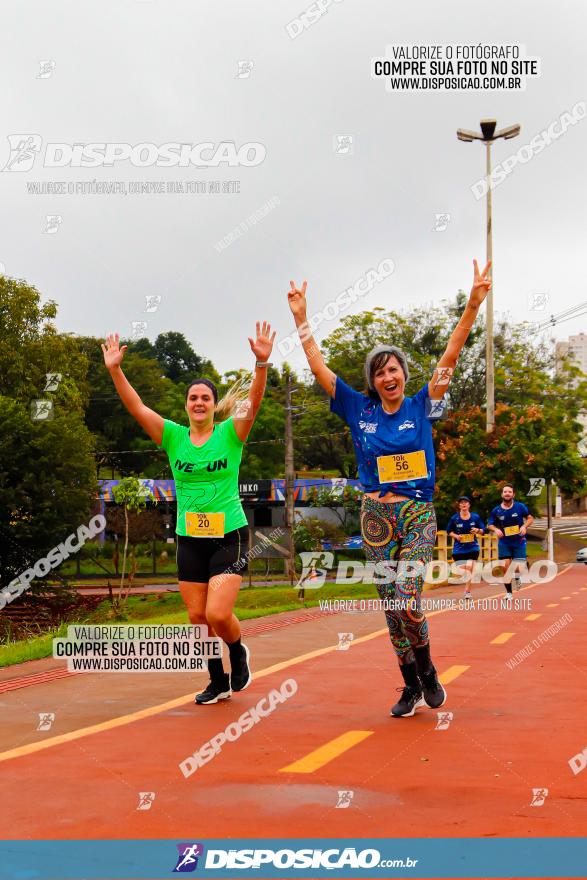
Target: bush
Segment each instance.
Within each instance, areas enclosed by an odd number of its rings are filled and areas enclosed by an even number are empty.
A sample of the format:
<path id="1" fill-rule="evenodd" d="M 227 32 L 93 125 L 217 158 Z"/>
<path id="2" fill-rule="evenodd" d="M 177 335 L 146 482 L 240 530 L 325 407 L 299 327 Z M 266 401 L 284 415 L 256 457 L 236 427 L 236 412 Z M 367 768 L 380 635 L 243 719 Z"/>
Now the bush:
<path id="1" fill-rule="evenodd" d="M 320 549 L 322 541 L 327 541 L 333 543 L 342 543 L 346 538 L 346 534 L 344 528 L 340 525 L 322 520 L 317 518 L 312 517 L 298 520 L 294 527 L 294 543 L 296 552 L 301 552 Z"/>

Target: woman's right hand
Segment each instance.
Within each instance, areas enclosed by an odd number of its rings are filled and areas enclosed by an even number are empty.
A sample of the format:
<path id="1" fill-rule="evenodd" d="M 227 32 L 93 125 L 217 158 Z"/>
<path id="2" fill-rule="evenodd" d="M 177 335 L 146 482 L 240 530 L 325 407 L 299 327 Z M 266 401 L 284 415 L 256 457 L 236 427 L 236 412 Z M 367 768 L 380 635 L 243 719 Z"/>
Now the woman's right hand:
<path id="1" fill-rule="evenodd" d="M 307 282 L 304 280 L 301 290 L 296 288 L 294 281 L 290 281 L 291 288 L 288 292 L 288 302 L 294 317 L 302 320 L 306 320 L 306 294 Z"/>
<path id="2" fill-rule="evenodd" d="M 105 366 L 109 370 L 120 366 L 127 348 L 127 345 L 119 346 L 119 333 L 111 334 L 106 338 L 106 345 L 102 344 L 101 346 L 104 358 Z"/>

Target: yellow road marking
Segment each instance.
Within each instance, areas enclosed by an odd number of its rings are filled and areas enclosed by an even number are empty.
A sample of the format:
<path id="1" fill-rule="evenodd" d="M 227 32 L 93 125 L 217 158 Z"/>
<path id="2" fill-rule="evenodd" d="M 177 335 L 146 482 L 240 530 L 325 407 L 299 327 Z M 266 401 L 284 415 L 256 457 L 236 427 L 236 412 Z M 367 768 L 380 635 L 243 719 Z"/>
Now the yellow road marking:
<path id="1" fill-rule="evenodd" d="M 299 760 L 280 769 L 279 772 L 300 773 L 311 773 L 321 768 L 351 748 L 372 735 L 374 731 L 348 731 L 308 754 Z"/>
<path id="2" fill-rule="evenodd" d="M 157 705 L 93 725 L 75 730 L 67 733 L 31 743 L 0 753 L 0 762 L 14 758 L 21 757 L 94 734 L 118 728 L 193 702 L 193 692 L 179 697 L 165 703 Z M 296 664 L 318 657 L 336 650 L 338 646 L 331 646 L 324 648 L 318 649 L 254 672 L 254 681 L 286 669 Z M 373 639 L 388 632 L 387 627 L 353 640 L 353 645 Z M 427 615 L 442 613 L 438 611 Z"/>
<path id="3" fill-rule="evenodd" d="M 524 619 L 526 621 L 533 621 L 543 616 L 539 613 L 528 614 Z"/>
<path id="4" fill-rule="evenodd" d="M 560 597 L 561 599 L 561 600 L 565 601 L 570 599 L 570 596 L 564 596 Z"/>
<path id="5" fill-rule="evenodd" d="M 0 753 L 0 762 L 28 755 L 91 735 L 121 727 L 193 702 L 193 692 L 170 701 L 96 724 L 5 751 Z M 255 671 L 254 678 L 259 679 L 308 660 L 337 650 L 337 644 L 310 652 L 273 665 L 263 670 Z M 469 666 L 452 666 L 438 677 L 443 684 L 448 684 L 469 668 Z M 388 633 L 387 627 L 353 640 L 353 646 Z M 426 613 L 427 618 L 452 610 L 447 608 Z M 558 572 L 553 580 L 565 573 L 571 568 L 571 563 Z M 485 598 L 499 598 L 503 595 L 501 591 Z M 538 585 L 533 583 L 522 588 L 524 590 L 531 589 Z"/>
<path id="6" fill-rule="evenodd" d="M 512 632 L 503 632 L 491 641 L 490 644 L 503 644 L 513 637 L 516 634 Z"/>
<path id="7" fill-rule="evenodd" d="M 439 675 L 439 679 L 442 684 L 449 684 L 470 668 L 470 665 L 453 665 Z"/>
<path id="8" fill-rule="evenodd" d="M 550 603 L 545 607 L 550 608 L 558 607 L 559 603 Z"/>

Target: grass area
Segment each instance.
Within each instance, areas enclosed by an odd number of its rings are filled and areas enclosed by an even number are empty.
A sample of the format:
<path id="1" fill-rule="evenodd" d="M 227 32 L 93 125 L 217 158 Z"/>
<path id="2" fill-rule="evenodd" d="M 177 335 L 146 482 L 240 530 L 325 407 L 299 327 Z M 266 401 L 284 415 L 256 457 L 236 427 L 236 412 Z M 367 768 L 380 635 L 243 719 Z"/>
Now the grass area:
<path id="1" fill-rule="evenodd" d="M 298 599 L 298 590 L 287 585 L 280 584 L 263 587 L 242 589 L 234 610 L 241 621 L 287 611 L 291 611 L 306 607 L 316 607 L 323 599 L 346 598 L 373 598 L 376 594 L 374 586 L 370 584 L 361 584 L 339 585 L 335 583 L 328 583 L 319 589 L 306 589 L 304 602 Z M 112 617 L 112 610 L 107 602 L 102 603 L 89 619 L 90 622 L 107 622 L 112 619 L 119 622 L 180 623 L 187 623 L 187 614 L 179 592 L 165 594 L 130 597 L 124 616 Z"/>
<path id="2" fill-rule="evenodd" d="M 541 545 L 539 542 L 527 541 L 527 558 L 534 561 L 541 558 L 545 558 L 545 551 L 541 549 Z"/>
<path id="3" fill-rule="evenodd" d="M 109 581 L 115 594 L 120 586 L 120 575 L 109 577 L 86 577 L 82 574 L 78 577 L 70 577 L 68 582 L 72 587 L 85 586 L 106 588 Z M 138 573 L 133 582 L 134 587 L 141 586 L 164 584 L 177 584 L 177 567 L 172 572 L 157 574 Z M 266 573 L 262 571 L 253 573 L 253 585 L 256 581 L 282 583 L 284 579 L 283 571 Z M 244 575 L 244 585 L 248 586 L 248 575 Z M 60 580 L 49 581 L 55 585 L 60 585 Z M 301 564 L 297 568 L 301 570 Z"/>
<path id="4" fill-rule="evenodd" d="M 339 598 L 373 598 L 377 596 L 374 586 L 369 584 L 338 585 L 334 583 L 329 583 L 317 590 L 306 590 L 304 602 L 297 598 L 298 590 L 287 585 L 280 584 L 256 588 L 244 588 L 239 594 L 235 610 L 240 621 L 282 612 L 317 606 L 321 600 Z M 188 623 L 187 612 L 179 593 L 164 593 L 130 597 L 123 613 L 115 614 L 108 600 L 101 603 L 93 613 L 77 623 L 167 623 Z M 52 656 L 52 638 L 67 635 L 64 625 L 50 633 L 9 643 L 0 647 L 0 668 L 35 659 Z"/>
<path id="5" fill-rule="evenodd" d="M 91 578 L 92 584 L 102 583 L 106 585 L 109 579 L 113 586 L 120 581 L 120 573 L 116 574 L 112 560 L 108 559 L 100 560 L 104 567 L 101 567 L 97 561 L 82 558 L 80 562 L 80 575 L 77 574 L 75 561 L 68 561 L 59 568 L 59 574 L 70 579 L 72 584 L 85 584 L 84 578 Z M 177 567 L 174 553 L 172 559 L 165 561 L 157 560 L 157 573 L 153 574 L 151 557 L 141 557 L 137 559 L 137 568 L 135 576 L 135 582 L 145 583 L 152 582 L 164 582 L 177 579 Z M 283 563 L 276 571 L 273 567 L 268 573 L 265 561 L 253 560 L 249 564 L 251 565 L 253 578 L 270 579 L 283 579 Z M 105 571 L 104 566 L 109 572 Z"/>
<path id="6" fill-rule="evenodd" d="M 368 599 L 377 597 L 375 585 L 369 583 L 349 584 L 338 584 L 328 581 L 320 589 L 306 589 L 304 602 L 298 599 L 298 589 L 281 582 L 263 586 L 245 587 L 240 591 L 235 610 L 240 620 L 252 619 L 277 613 L 317 606 L 324 599 Z M 78 623 L 171 623 L 188 623 L 185 607 L 179 593 L 160 593 L 130 597 L 122 613 L 115 613 L 107 600 L 103 601 L 93 613 Z M 52 638 L 66 634 L 65 625 L 52 632 L 24 640 L 14 641 L 0 647 L 0 668 L 35 659 L 52 656 Z M 529 542 L 527 547 L 529 561 L 545 557 L 539 543 Z"/>
<path id="7" fill-rule="evenodd" d="M 3 667 L 38 659 L 44 658 L 52 655 L 52 643 L 53 639 L 60 636 L 65 637 L 67 634 L 66 625 L 62 625 L 49 632 L 39 636 L 28 639 L 10 642 L 6 645 L 0 647 L 0 667 Z"/>
<path id="8" fill-rule="evenodd" d="M 81 558 L 80 563 L 80 576 L 77 575 L 76 561 L 71 559 L 60 566 L 59 573 L 64 577 L 78 577 L 98 575 L 115 580 L 121 576 L 116 574 L 111 559 L 100 559 L 102 567 L 95 560 Z M 172 575 L 176 573 L 177 569 L 175 558 L 175 553 L 172 558 L 165 561 L 157 559 L 157 574 L 167 574 Z M 153 576 L 152 571 L 152 561 L 150 557 L 139 557 L 137 561 L 137 575 L 143 577 Z M 110 573 L 105 572 L 105 567 Z M 127 572 L 129 567 L 127 564 Z"/>

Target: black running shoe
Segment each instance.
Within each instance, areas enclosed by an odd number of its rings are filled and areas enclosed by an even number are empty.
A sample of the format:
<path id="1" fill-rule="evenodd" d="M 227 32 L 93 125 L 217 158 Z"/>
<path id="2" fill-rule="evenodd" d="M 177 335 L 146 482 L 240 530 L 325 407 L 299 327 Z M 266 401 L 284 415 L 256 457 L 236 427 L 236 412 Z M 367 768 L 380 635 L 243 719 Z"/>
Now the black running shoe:
<path id="1" fill-rule="evenodd" d="M 249 648 L 245 645 L 241 643 L 241 650 L 236 658 L 231 658 L 231 670 L 230 683 L 233 691 L 241 691 L 247 688 L 252 680 L 252 675 L 249 666 Z"/>
<path id="2" fill-rule="evenodd" d="M 205 690 L 201 693 L 196 695 L 194 701 L 197 704 L 213 704 L 230 698 L 232 692 L 230 686 L 228 674 L 225 674 L 223 680 L 219 682 L 212 682 L 211 680 Z"/>
<path id="3" fill-rule="evenodd" d="M 420 673 L 420 679 L 422 683 L 423 694 L 426 705 L 431 708 L 438 708 L 444 705 L 447 698 L 447 694 L 441 683 L 439 682 L 436 670 L 433 666 L 429 673 Z"/>
<path id="4" fill-rule="evenodd" d="M 406 686 L 402 689 L 397 687 L 397 690 L 402 692 L 399 700 L 392 708 L 390 714 L 396 717 L 409 717 L 415 715 L 415 709 L 425 705 L 421 690 L 414 690 L 411 686 Z"/>

